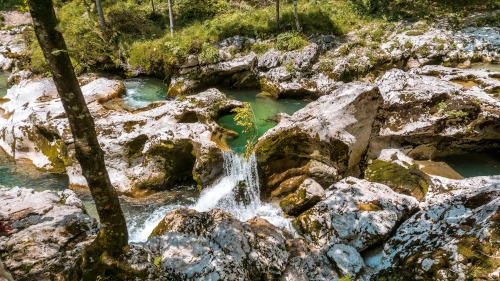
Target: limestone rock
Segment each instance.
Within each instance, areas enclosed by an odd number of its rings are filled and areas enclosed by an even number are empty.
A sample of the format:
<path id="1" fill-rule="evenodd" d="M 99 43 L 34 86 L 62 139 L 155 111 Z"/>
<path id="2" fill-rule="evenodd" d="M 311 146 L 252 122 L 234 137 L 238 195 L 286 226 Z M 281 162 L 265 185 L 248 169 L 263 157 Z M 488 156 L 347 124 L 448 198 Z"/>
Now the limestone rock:
<path id="1" fill-rule="evenodd" d="M 356 250 L 356 249 L 350 246 L 341 244 L 334 244 L 327 253 L 327 256 L 335 262 L 337 266 L 341 269 L 345 276 L 350 276 L 356 278 L 360 272 L 364 267 L 364 262 L 360 254 Z"/>
<path id="2" fill-rule="evenodd" d="M 286 214 L 294 216 L 298 215 L 304 211 L 308 209 L 318 202 L 324 197 L 325 193 L 322 187 L 318 183 L 311 179 L 305 179 L 294 193 L 288 195 L 285 199 L 280 202 L 280 206 Z"/>
<path id="3" fill-rule="evenodd" d="M 499 131 L 496 129 L 499 125 L 500 104 L 478 87 L 467 89 L 457 84 L 440 78 L 415 74 L 418 70 L 408 72 L 394 69 L 387 72 L 376 82 L 384 99 L 384 106 L 377 118 L 378 135 L 371 140 L 369 158 L 376 158 L 380 151 L 388 147 L 396 147 L 404 145 L 411 145 L 415 151 L 409 154 L 417 160 L 431 159 L 435 157 L 443 156 L 471 151 L 478 151 L 498 147 Z"/>
<path id="4" fill-rule="evenodd" d="M 278 125 L 267 132 L 259 141 L 256 146 L 256 153 L 259 164 L 263 172 L 264 182 L 275 174 L 279 174 L 291 169 L 305 166 L 312 158 L 335 168 L 340 175 L 360 173 L 358 165 L 364 152 L 365 152 L 372 133 L 372 125 L 378 109 L 382 103 L 382 98 L 376 86 L 365 83 L 350 83 L 341 87 L 329 95 L 320 98 L 298 111 L 292 116 L 283 116 Z"/>
<path id="5" fill-rule="evenodd" d="M 384 185 L 349 177 L 333 185 L 333 189 L 327 192 L 327 197 L 299 216 L 293 222 L 293 227 L 309 241 L 319 246 L 342 244 L 352 246 L 359 252 L 369 247 L 385 240 L 398 225 L 417 210 L 418 202 L 415 198 L 396 193 Z"/>
<path id="6" fill-rule="evenodd" d="M 273 69 L 279 66 L 280 64 L 280 56 L 281 52 L 277 50 L 273 49 L 271 49 L 262 55 L 258 57 L 258 68 L 262 70 L 266 70 Z"/>
<path id="7" fill-rule="evenodd" d="M 374 278 L 389 277 L 393 280 L 406 280 L 419 276 L 423 280 L 466 280 L 473 278 L 492 280 L 498 270 L 498 255 L 500 248 L 496 240 L 499 234 L 499 222 L 498 215 L 500 188 L 498 176 L 489 179 L 483 178 L 475 178 L 449 182 L 455 189 L 446 194 L 436 196 L 433 203 L 423 210 L 414 215 L 400 226 L 394 236 L 385 243 L 383 252 L 373 257 L 374 263 L 368 264 L 380 271 Z M 375 262 L 378 258 L 381 262 Z M 381 265 L 378 269 L 376 264 Z"/>
<path id="8" fill-rule="evenodd" d="M 194 97 L 189 97 L 183 100 L 157 102 L 134 112 L 123 110 L 116 111 L 107 109 L 107 104 L 98 103 L 119 96 L 123 90 L 122 82 L 101 78 L 84 85 L 82 89 L 95 122 L 99 140 L 105 155 L 105 159 L 112 183 L 119 191 L 128 192 L 138 188 L 157 189 L 165 189 L 186 177 L 194 180 L 200 185 L 207 184 L 216 179 L 222 170 L 222 158 L 221 151 L 214 140 L 220 127 L 214 121 L 218 116 L 220 111 L 228 110 L 239 105 L 239 102 L 229 100 L 221 93 L 216 90 L 209 90 Z M 67 172 L 70 178 L 70 184 L 86 186 L 86 182 L 75 159 L 72 136 L 54 85 L 50 79 L 42 79 L 36 82 L 24 82 L 11 88 L 6 97 L 9 101 L 0 105 L 4 115 L 0 120 L 0 146 L 9 154 L 17 159 L 30 159 L 37 167 L 54 172 Z"/>
<path id="9" fill-rule="evenodd" d="M 471 87 L 475 84 L 486 92 L 493 95 L 500 94 L 500 80 L 498 80 L 500 77 L 500 72 L 495 72 L 490 70 L 482 69 L 464 69 L 452 68 L 441 66 L 428 65 L 430 66 L 425 66 L 421 69 L 413 71 L 415 73 L 423 75 L 438 76 L 442 79 L 447 81 L 464 82 L 472 82 Z"/>
<path id="10" fill-rule="evenodd" d="M 182 226 L 182 223 L 172 228 L 168 228 L 173 232 L 164 232 L 161 236 L 151 238 L 148 242 L 149 249 L 156 255 L 161 256 L 161 269 L 171 278 L 179 278 L 183 280 L 193 280 L 197 279 L 212 280 L 275 280 L 285 268 L 289 256 L 285 244 L 286 239 L 283 232 L 270 224 L 266 220 L 258 218 L 251 219 L 246 222 L 241 222 L 235 219 L 229 214 L 218 211 L 207 213 L 197 213 L 193 211 L 187 211 L 190 218 L 203 217 L 211 218 L 211 223 L 205 224 L 202 219 L 200 224 L 196 224 L 199 228 L 195 231 Z M 177 214 L 166 214 L 171 217 L 182 216 L 182 212 Z M 179 221 L 174 218 L 168 220 Z M 181 221 L 187 222 L 183 217 Z"/>
<path id="11" fill-rule="evenodd" d="M 314 44 L 310 44 L 302 49 L 297 55 L 294 60 L 293 65 L 294 69 L 302 72 L 310 69 L 317 59 L 319 55 L 318 45 Z"/>
<path id="12" fill-rule="evenodd" d="M 11 230 L 6 234 L 0 232 L 0 258 L 16 280 L 41 280 L 61 278 L 63 271 L 74 262 L 76 255 L 70 254 L 75 245 L 89 239 L 91 232 L 97 225 L 96 220 L 86 214 L 81 202 L 72 191 L 68 190 L 57 192 L 50 191 L 36 192 L 30 189 L 18 188 L 0 188 L 0 212 L 2 216 L 0 223 L 5 225 Z"/>

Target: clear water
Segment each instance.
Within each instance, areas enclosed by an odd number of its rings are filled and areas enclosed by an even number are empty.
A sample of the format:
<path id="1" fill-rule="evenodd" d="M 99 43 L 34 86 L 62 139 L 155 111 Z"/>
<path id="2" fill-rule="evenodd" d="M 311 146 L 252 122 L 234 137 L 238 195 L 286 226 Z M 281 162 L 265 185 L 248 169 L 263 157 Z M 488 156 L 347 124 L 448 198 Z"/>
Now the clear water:
<path id="1" fill-rule="evenodd" d="M 255 117 L 255 121 L 258 128 L 258 137 L 262 136 L 267 131 L 276 125 L 276 123 L 268 119 L 279 113 L 286 113 L 290 115 L 307 105 L 307 101 L 292 99 L 275 99 L 271 97 L 260 95 L 261 92 L 257 90 L 236 90 L 218 89 L 230 98 L 244 102 L 249 102 L 252 108 Z M 244 151 L 249 135 L 248 133 L 242 133 L 244 128 L 236 125 L 234 119 L 235 114 L 223 116 L 217 120 L 217 123 L 225 128 L 235 131 L 239 134 L 238 138 L 233 139 L 228 141 L 228 145 L 236 152 L 240 152 Z"/>
<path id="2" fill-rule="evenodd" d="M 500 175 L 500 153 L 473 153 L 469 154 L 449 156 L 436 160 L 444 162 L 461 175 L 466 178 L 479 176 L 483 176 Z"/>
<path id="3" fill-rule="evenodd" d="M 120 196 L 120 202 L 128 225 L 130 241 L 132 242 L 145 241 L 150 233 L 167 212 L 184 206 L 188 206 L 194 204 L 198 196 L 199 192 L 195 186 L 180 186 L 175 190 L 164 192 L 160 192 L 150 196 L 138 199 L 128 197 L 124 196 Z M 40 171 L 35 166 L 30 163 L 24 162 L 15 162 L 4 152 L 0 148 L 0 185 L 11 188 L 16 186 L 28 188 L 38 191 L 50 190 L 61 191 L 69 187 L 69 181 L 67 174 L 57 174 Z M 96 208 L 91 196 L 87 190 L 76 190 L 77 195 L 82 201 L 90 216 L 98 218 Z"/>
<path id="4" fill-rule="evenodd" d="M 210 187 L 203 190 L 196 204 L 190 207 L 191 208 L 201 212 L 205 212 L 217 208 L 224 210 L 232 214 L 240 220 L 245 221 L 253 217 L 257 216 L 265 219 L 277 227 L 284 227 L 293 232 L 291 225 L 291 219 L 285 218 L 282 211 L 279 207 L 268 204 L 264 204 L 260 199 L 260 190 L 256 158 L 253 153 L 248 160 L 238 154 L 229 152 L 223 152 L 224 164 L 224 173 L 222 177 Z"/>
<path id="5" fill-rule="evenodd" d="M 123 99 L 126 105 L 131 108 L 134 109 L 140 108 L 148 105 L 153 102 L 158 101 L 165 100 L 168 87 L 162 80 L 154 78 L 148 77 L 139 77 L 135 78 L 130 78 L 123 80 L 126 91 L 125 97 Z"/>
<path id="6" fill-rule="evenodd" d="M 500 72 L 500 64 L 488 63 L 473 63 L 475 64 L 471 64 L 470 68 L 473 69 L 488 69 L 493 71 Z"/>
<path id="7" fill-rule="evenodd" d="M 3 98 L 7 93 L 8 85 L 7 81 L 10 75 L 10 72 L 6 72 L 0 71 L 0 98 Z"/>

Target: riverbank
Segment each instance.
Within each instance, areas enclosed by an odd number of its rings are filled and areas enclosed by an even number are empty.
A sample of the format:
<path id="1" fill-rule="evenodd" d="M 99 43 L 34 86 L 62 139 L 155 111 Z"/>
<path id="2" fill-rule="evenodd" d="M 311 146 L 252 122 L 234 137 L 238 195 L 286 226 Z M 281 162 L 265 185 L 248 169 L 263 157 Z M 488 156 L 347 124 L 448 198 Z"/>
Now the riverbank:
<path id="1" fill-rule="evenodd" d="M 171 54 L 165 49 L 171 39 L 156 39 L 141 43 L 148 51 L 147 64 L 132 65 L 128 60 L 145 58 L 140 56 L 120 57 L 120 63 L 106 70 L 114 73 L 84 73 L 78 77 L 95 124 L 111 180 L 120 195 L 131 238 L 131 249 L 123 261 L 148 270 L 149 280 L 234 280 L 237 275 L 246 280 L 389 280 L 465 280 L 498 278 L 498 205 L 500 133 L 500 75 L 497 64 L 500 59 L 500 28 L 496 25 L 497 9 L 487 13 L 467 14 L 457 22 L 456 16 L 464 12 L 443 16 L 442 20 L 380 22 L 366 17 L 359 21 L 367 25 L 341 34 L 317 34 L 306 37 L 287 32 L 280 39 L 254 38 L 245 33 L 211 41 L 199 50 L 164 63 Z M 8 154 L 0 158 L 3 185 L 9 186 L 0 190 L 0 224 L 10 227 L 0 238 L 0 257 L 19 280 L 56 280 L 65 274 L 67 256 L 77 256 L 80 248 L 98 231 L 98 224 L 89 216 L 92 205 L 74 153 L 73 141 L 53 81 L 36 70 L 32 45 L 26 49 L 21 34 L 30 30 L 28 25 L 1 30 L 3 67 L 12 71 L 9 79 L 11 86 L 0 100 L 0 147 Z M 234 109 L 243 109 L 249 100 L 257 133 L 247 159 L 235 153 L 248 140 L 233 120 Z M 38 250 L 24 263 L 20 252 L 31 247 L 30 240 L 37 241 L 36 248 L 53 245 L 53 256 L 45 257 Z M 76 15 L 67 10 L 80 2 L 59 3 L 63 24 Z M 36 206 L 19 215 L 11 206 Z M 125 78 L 122 74 L 159 76 L 163 79 L 140 77 Z M 22 185 L 33 187 L 38 191 L 23 190 Z M 30 63 L 22 58 L 28 54 L 33 59 Z M 163 44 L 156 50 L 147 44 Z M 343 0 L 330 5 L 346 5 Z M 294 43 L 297 48 L 282 48 Z M 72 233 L 73 225 L 82 226 Z"/>

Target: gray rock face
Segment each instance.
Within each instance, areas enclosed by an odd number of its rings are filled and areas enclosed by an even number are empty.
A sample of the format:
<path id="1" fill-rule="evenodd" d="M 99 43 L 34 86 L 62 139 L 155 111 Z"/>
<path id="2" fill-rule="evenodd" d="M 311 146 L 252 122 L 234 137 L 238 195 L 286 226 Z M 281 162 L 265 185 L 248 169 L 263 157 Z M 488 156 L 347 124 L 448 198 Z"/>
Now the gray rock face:
<path id="1" fill-rule="evenodd" d="M 64 270 L 70 266 L 76 257 L 72 252 L 78 244 L 89 240 L 91 232 L 97 225 L 96 220 L 86 214 L 81 202 L 72 191 L 68 190 L 57 192 L 48 191 L 40 192 L 22 188 L 0 188 L 0 224 L 9 231 L 3 232 L 0 228 L 0 258 L 16 280 L 59 280 Z"/>
<path id="2" fill-rule="evenodd" d="M 408 217 L 418 209 L 418 202 L 415 198 L 397 193 L 384 185 L 349 177 L 333 185 L 331 190 L 327 191 L 327 197 L 312 208 L 303 213 L 293 221 L 293 227 L 309 241 L 319 246 L 342 244 L 351 246 L 359 252 L 369 247 L 385 240 L 401 221 Z"/>
<path id="3" fill-rule="evenodd" d="M 212 139 L 216 137 L 219 127 L 214 121 L 220 111 L 236 107 L 239 102 L 227 100 L 224 95 L 216 90 L 210 90 L 182 101 L 167 101 L 154 103 L 135 112 L 108 109 L 109 104 L 104 102 L 119 96 L 124 89 L 121 81 L 100 78 L 83 86 L 82 89 L 90 110 L 95 120 L 96 128 L 101 146 L 105 153 L 105 159 L 112 183 L 119 191 L 130 192 L 137 188 L 165 189 L 181 177 L 190 177 L 196 180 L 200 185 L 208 183 L 217 178 L 222 169 L 221 151 Z M 30 159 L 37 167 L 54 172 L 67 172 L 70 177 L 70 184 L 86 186 L 86 182 L 81 173 L 79 165 L 73 156 L 72 138 L 62 106 L 57 96 L 55 87 L 49 79 L 43 79 L 36 82 L 25 82 L 10 89 L 6 99 L 10 100 L 0 105 L 4 117 L 0 119 L 0 145 L 5 151 L 16 159 Z"/>
<path id="4" fill-rule="evenodd" d="M 382 104 L 382 98 L 377 87 L 372 84 L 362 83 L 350 83 L 341 87 L 329 95 L 320 98 L 298 111 L 292 116 L 283 116 L 278 125 L 266 133 L 259 141 L 256 146 L 257 159 L 262 168 L 265 181 L 273 175 L 306 165 L 310 159 L 315 159 L 336 169 L 340 175 L 360 173 L 358 165 L 362 155 L 365 151 L 372 133 L 372 124 L 379 108 Z"/>
<path id="5" fill-rule="evenodd" d="M 235 219 L 229 214 L 216 210 L 206 213 L 178 210 L 176 214 L 167 214 L 168 223 L 163 224 L 166 230 L 161 236 L 150 239 L 148 243 L 149 248 L 152 252 L 161 257 L 161 269 L 170 277 L 186 280 L 272 280 L 277 278 L 285 268 L 289 255 L 286 249 L 286 242 L 285 233 L 271 225 L 264 219 L 254 218 L 246 222 L 241 222 Z M 209 218 L 208 222 L 202 219 L 201 217 Z M 192 224 L 190 227 L 184 226 L 188 223 Z"/>
<path id="6" fill-rule="evenodd" d="M 472 82 L 470 87 L 473 87 L 475 84 L 486 92 L 486 93 L 493 94 L 493 98 L 495 94 L 499 94 L 500 92 L 500 73 L 493 71 L 485 69 L 464 69 L 452 68 L 440 66 L 429 65 L 424 67 L 420 69 L 414 70 L 414 73 L 425 75 L 437 76 L 441 78 L 440 79 L 448 81 L 460 81 L 464 83 L 468 82 Z"/>
<path id="7" fill-rule="evenodd" d="M 277 50 L 273 49 L 272 49 L 261 55 L 258 59 L 258 68 L 262 70 L 267 70 L 275 68 L 279 66 L 280 64 L 280 58 L 281 52 Z"/>
<path id="8" fill-rule="evenodd" d="M 288 195 L 285 199 L 280 202 L 280 206 L 286 214 L 294 216 L 298 215 L 304 211 L 308 209 L 318 202 L 324 197 L 325 193 L 322 187 L 318 183 L 311 179 L 305 179 L 294 193 Z"/>
<path id="9" fill-rule="evenodd" d="M 497 129 L 499 125 L 499 104 L 496 99 L 477 87 L 467 89 L 458 84 L 440 78 L 420 75 L 413 73 L 421 71 L 405 72 L 398 70 L 390 70 L 376 82 L 384 99 L 384 108 L 378 116 L 377 126 L 380 128 L 377 137 L 373 139 L 371 143 L 370 156 L 375 158 L 381 149 L 403 143 L 411 144 L 416 151 L 410 153 L 411 157 L 417 159 L 425 159 L 468 151 L 485 149 L 495 147 L 500 135 Z"/>
<path id="10" fill-rule="evenodd" d="M 302 49 L 295 57 L 293 64 L 294 69 L 298 71 L 304 71 L 309 70 L 316 61 L 319 55 L 318 45 L 314 44 L 310 44 Z"/>
<path id="11" fill-rule="evenodd" d="M 500 250 L 497 241 L 499 230 L 498 210 L 500 206 L 499 194 L 500 177 L 488 178 L 475 178 L 459 181 L 451 181 L 449 186 L 455 188 L 448 193 L 436 196 L 433 203 L 402 224 L 394 235 L 384 246 L 383 252 L 371 257 L 372 262 L 367 264 L 380 270 L 376 277 L 390 277 L 394 280 L 408 280 L 418 275 L 423 280 L 469 280 L 475 278 L 486 280 L 498 280 L 498 254 Z"/>

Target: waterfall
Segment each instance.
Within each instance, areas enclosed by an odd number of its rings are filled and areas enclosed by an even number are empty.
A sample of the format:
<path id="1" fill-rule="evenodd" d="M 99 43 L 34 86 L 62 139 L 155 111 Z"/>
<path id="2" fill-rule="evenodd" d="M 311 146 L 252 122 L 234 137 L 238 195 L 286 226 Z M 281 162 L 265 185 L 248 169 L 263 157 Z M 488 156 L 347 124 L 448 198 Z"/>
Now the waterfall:
<path id="1" fill-rule="evenodd" d="M 256 155 L 252 155 L 248 160 L 242 156 L 232 152 L 223 152 L 224 168 L 223 175 L 212 186 L 207 188 L 202 191 L 196 203 L 186 207 L 202 212 L 210 211 L 216 207 L 230 213 L 240 220 L 245 221 L 255 216 L 263 218 L 278 227 L 283 227 L 294 233 L 296 233 L 291 226 L 291 219 L 285 218 L 281 209 L 270 204 L 263 203 L 260 199 L 260 188 L 257 167 Z M 160 222 L 167 212 L 180 207 L 181 206 L 165 206 L 157 209 L 145 219 L 138 223 L 134 220 L 129 222 L 129 236 L 131 242 L 142 242 L 147 240 L 147 238 L 156 225 Z"/>
<path id="2" fill-rule="evenodd" d="M 270 204 L 264 204 L 260 199 L 260 188 L 258 175 L 256 158 L 253 153 L 248 160 L 242 156 L 231 152 L 223 152 L 224 166 L 224 171 L 222 177 L 210 187 L 203 190 L 196 204 L 190 207 L 190 208 L 203 212 L 218 208 L 230 213 L 242 221 L 245 221 L 256 216 L 263 218 L 278 227 L 284 227 L 292 231 L 291 220 L 284 218 L 281 209 Z"/>

